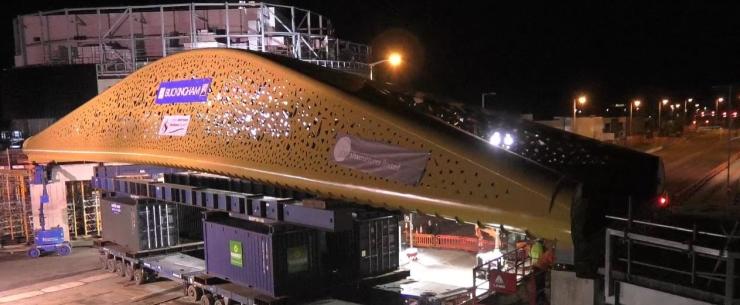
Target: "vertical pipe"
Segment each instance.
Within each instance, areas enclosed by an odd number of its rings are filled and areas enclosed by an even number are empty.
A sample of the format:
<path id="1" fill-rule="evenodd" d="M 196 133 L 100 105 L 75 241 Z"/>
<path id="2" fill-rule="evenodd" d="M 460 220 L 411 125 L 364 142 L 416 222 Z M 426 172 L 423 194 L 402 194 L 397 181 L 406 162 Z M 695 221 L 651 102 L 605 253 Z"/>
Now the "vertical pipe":
<path id="1" fill-rule="evenodd" d="M 632 224 L 632 202 L 631 197 L 628 197 L 628 219 L 627 228 L 625 231 L 625 237 L 627 240 L 627 279 L 629 280 L 631 276 L 631 268 L 632 264 L 631 259 L 632 258 L 631 254 L 632 243 L 631 239 L 628 235 L 631 230 Z"/>
<path id="2" fill-rule="evenodd" d="M 67 37 L 66 38 L 67 56 L 68 62 L 66 63 L 71 64 L 72 62 L 71 45 L 71 41 L 69 37 L 71 34 L 70 24 L 69 15 L 68 9 L 65 9 L 66 33 Z"/>
<path id="3" fill-rule="evenodd" d="M 130 37 L 131 62 L 131 72 L 135 71 L 136 69 L 136 44 L 134 36 L 133 21 L 133 11 L 131 7 L 129 7 L 128 10 L 128 15 L 127 17 L 129 25 Z"/>
<path id="4" fill-rule="evenodd" d="M 734 270 L 735 260 L 734 253 L 727 253 L 725 275 L 726 273 L 725 286 L 725 292 L 724 305 L 732 305 L 734 297 L 734 280 L 735 274 Z"/>
<path id="5" fill-rule="evenodd" d="M 81 191 L 81 196 L 80 194 L 82 206 L 83 224 L 83 229 L 84 235 L 88 235 L 87 226 L 87 214 L 85 208 L 85 193 L 84 182 L 80 181 Z"/>
<path id="6" fill-rule="evenodd" d="M 732 131 L 732 123 L 733 121 L 731 112 L 732 110 L 732 102 L 733 98 L 732 94 L 732 83 L 728 87 L 728 105 L 727 109 L 728 129 L 727 152 L 727 162 L 726 185 L 726 189 L 729 194 L 730 188 L 730 172 L 731 170 L 730 166 L 731 160 L 731 155 L 732 149 L 731 151 Z"/>
<path id="7" fill-rule="evenodd" d="M 398 221 L 397 221 L 395 225 L 398 227 L 398 235 L 397 237 L 398 251 L 397 255 L 399 256 L 399 266 L 400 264 L 400 256 L 402 253 L 402 227 Z"/>
<path id="8" fill-rule="evenodd" d="M 39 20 L 39 24 L 41 32 L 41 44 L 43 52 L 43 63 L 48 65 L 48 61 L 49 55 L 47 51 L 47 47 L 46 45 L 47 43 L 44 29 L 44 27 L 45 29 L 43 16 L 41 12 L 38 13 Z"/>
<path id="9" fill-rule="evenodd" d="M 631 136 L 632 132 L 633 111 L 633 103 L 635 102 L 630 102 L 629 115 L 629 122 L 627 135 L 628 137 Z"/>
<path id="10" fill-rule="evenodd" d="M 573 101 L 573 114 L 572 129 L 572 133 L 576 133 L 577 134 L 576 124 L 577 114 L 577 109 L 576 98 L 574 98 Z"/>
<path id="11" fill-rule="evenodd" d="M 693 227 L 692 234 L 692 238 L 690 246 L 691 264 L 691 285 L 695 284 L 696 274 L 696 253 L 694 249 L 694 245 L 696 241 L 697 229 L 696 224 L 694 224 Z"/>
<path id="12" fill-rule="evenodd" d="M 607 230 L 605 241 L 605 248 L 604 277 L 604 281 L 605 297 L 609 298 L 608 297 L 612 295 L 611 286 L 611 253 L 612 255 L 611 246 L 611 236 L 608 228 Z"/>
<path id="13" fill-rule="evenodd" d="M 157 206 L 158 210 L 158 213 L 157 213 L 159 220 L 159 229 L 161 230 L 160 233 L 160 246 L 163 247 L 165 246 L 164 241 L 164 236 L 165 231 L 163 227 L 164 227 L 167 225 L 163 223 L 162 218 L 162 203 L 161 203 Z"/>
<path id="14" fill-rule="evenodd" d="M 149 223 L 149 205 L 144 204 L 144 210 L 146 218 L 146 248 L 151 250 L 152 246 L 152 242 L 151 233 L 149 233 L 149 228 L 151 227 Z M 141 230 L 141 227 L 139 227 L 138 230 Z"/>
<path id="15" fill-rule="evenodd" d="M 72 213 L 74 228 L 74 237 L 77 237 L 79 234 L 78 230 L 77 217 L 77 213 L 76 209 L 77 207 L 76 200 L 77 198 L 75 190 L 75 185 L 73 181 L 72 188 L 72 206 L 73 210 Z"/>
<path id="16" fill-rule="evenodd" d="M 28 221 L 28 217 L 26 207 L 27 209 L 26 203 L 27 205 L 26 190 L 27 192 L 25 178 L 22 176 L 18 176 L 19 183 L 21 187 L 20 196 L 21 196 L 22 216 L 22 223 L 25 237 L 27 244 L 30 240 L 30 233 Z"/>
<path id="17" fill-rule="evenodd" d="M 7 205 L 7 216 L 10 229 L 11 239 L 14 239 L 14 233 L 12 216 L 10 212 L 12 210 L 11 207 L 11 197 L 10 186 L 9 175 L 11 167 L 12 169 L 10 156 L 9 149 L 6 149 L 7 157 L 8 170 L 9 170 L 8 174 L 5 175 L 6 184 L 5 193 L 6 191 Z M 1 234 L 0 238 L 2 238 Z M 39 203 L 42 204 L 44 203 Z"/>
<path id="18" fill-rule="evenodd" d="M 298 37 L 296 33 L 295 26 L 295 8 L 291 6 L 291 31 L 293 43 L 293 56 L 297 58 L 300 58 L 300 54 L 299 50 L 300 46 L 300 42 L 298 41 Z"/>
<path id="19" fill-rule="evenodd" d="M 658 120 L 658 124 L 657 128 L 658 136 L 660 136 L 661 127 L 661 123 L 662 105 L 662 101 L 659 101 L 658 106 L 659 104 Z"/>
<path id="20" fill-rule="evenodd" d="M 414 242 L 413 235 L 413 213 L 409 213 L 410 217 L 410 231 L 409 231 L 410 247 L 408 248 L 413 248 L 413 240 Z"/>
<path id="21" fill-rule="evenodd" d="M 102 39 L 103 39 L 102 34 L 102 26 L 101 21 L 100 10 L 99 7 L 96 11 L 97 20 L 98 36 L 97 34 L 99 50 L 98 49 L 99 63 L 102 66 L 104 63 L 105 53 L 104 51 Z"/>
<path id="22" fill-rule="evenodd" d="M 190 29 L 191 49 L 196 45 L 197 39 L 197 35 L 195 32 L 195 15 L 194 8 L 195 8 L 193 3 L 191 3 L 190 6 Z"/>
<path id="23" fill-rule="evenodd" d="M 226 44 L 227 48 L 230 48 L 231 47 L 230 42 L 231 41 L 230 36 L 230 23 L 229 18 L 230 10 L 229 5 L 227 2 L 225 5 L 225 18 L 226 28 L 225 26 L 226 34 Z"/>
<path id="24" fill-rule="evenodd" d="M 162 56 L 165 57 L 167 56 L 167 45 L 165 37 L 165 30 L 164 21 L 165 23 L 164 17 L 165 19 L 164 11 L 162 6 L 160 6 L 160 20 L 161 40 L 162 52 Z M 174 19 L 173 22 L 174 24 Z"/>
<path id="25" fill-rule="evenodd" d="M 95 201 L 96 229 L 98 235 L 102 234 L 101 233 L 101 229 L 100 212 L 100 199 L 101 195 L 100 191 L 96 191 Z"/>
<path id="26" fill-rule="evenodd" d="M 165 206 L 165 213 L 166 219 L 165 217 L 166 224 L 167 242 L 167 246 L 172 246 L 171 238 L 170 233 L 170 217 L 169 210 L 167 206 Z"/>
<path id="27" fill-rule="evenodd" d="M 373 272 L 372 265 L 373 267 L 372 260 L 372 254 L 373 250 L 372 245 L 372 233 L 370 229 L 368 227 L 368 264 L 369 264 L 368 269 L 371 273 Z M 367 223 L 371 224 L 370 225 L 370 227 L 374 226 L 376 224 L 375 223 L 371 221 Z M 375 228 L 375 231 L 377 231 L 377 228 Z"/>
<path id="28" fill-rule="evenodd" d="M 264 9 L 264 4 L 262 3 L 260 4 L 259 15 L 259 19 L 260 23 L 259 28 L 260 37 L 261 51 L 264 52 L 266 51 L 265 40 L 265 30 Z"/>

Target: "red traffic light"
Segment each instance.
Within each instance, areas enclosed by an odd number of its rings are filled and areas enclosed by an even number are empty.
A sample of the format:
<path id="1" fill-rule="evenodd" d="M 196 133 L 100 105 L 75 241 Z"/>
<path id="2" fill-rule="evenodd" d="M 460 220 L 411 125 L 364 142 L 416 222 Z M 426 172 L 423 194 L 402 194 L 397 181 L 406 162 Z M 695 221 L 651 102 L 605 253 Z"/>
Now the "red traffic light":
<path id="1" fill-rule="evenodd" d="M 665 193 L 664 193 L 660 195 L 657 200 L 657 204 L 659 208 L 665 208 L 670 205 L 670 200 L 669 196 Z"/>

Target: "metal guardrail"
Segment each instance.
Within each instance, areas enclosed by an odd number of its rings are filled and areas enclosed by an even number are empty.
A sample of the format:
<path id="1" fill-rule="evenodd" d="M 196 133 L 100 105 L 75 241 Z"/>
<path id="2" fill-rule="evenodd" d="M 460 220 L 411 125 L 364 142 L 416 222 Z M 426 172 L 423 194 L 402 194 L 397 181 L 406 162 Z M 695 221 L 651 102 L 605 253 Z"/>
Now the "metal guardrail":
<path id="1" fill-rule="evenodd" d="M 629 282 L 657 290 L 714 303 L 737 304 L 740 300 L 735 296 L 737 275 L 735 265 L 740 253 L 728 251 L 729 245 L 740 237 L 735 235 L 738 229 L 737 221 L 729 234 L 722 234 L 700 231 L 695 228 L 691 229 L 612 216 L 607 216 L 607 219 L 623 222 L 627 225 L 622 229 L 608 228 L 606 232 L 604 276 L 605 274 L 605 297 L 615 303 L 619 303 L 619 286 L 616 282 L 622 281 Z M 637 232 L 642 226 L 650 232 L 658 230 L 666 230 L 670 237 L 658 237 Z M 707 242 L 714 238 L 714 244 L 724 243 L 723 247 L 704 246 L 697 245 L 698 238 L 704 236 L 700 241 Z"/>
<path id="2" fill-rule="evenodd" d="M 489 261 L 476 266 L 473 270 L 473 276 L 472 299 L 465 304 L 478 304 L 478 302 L 494 294 L 490 287 L 490 283 L 488 277 L 492 270 L 502 271 L 501 272 L 514 274 L 516 277 L 516 285 L 519 286 L 532 272 L 532 260 L 526 248 L 517 248 Z"/>
<path id="3" fill-rule="evenodd" d="M 369 64 L 358 62 L 351 61 L 329 60 L 324 60 L 308 59 L 303 61 L 315 64 L 323 67 L 341 70 L 352 72 L 366 76 L 369 74 L 370 68 Z"/>
<path id="4" fill-rule="evenodd" d="M 479 240 L 478 238 L 449 235 L 439 235 L 415 233 L 413 235 L 413 246 L 421 248 L 432 248 L 452 250 L 460 250 L 474 253 L 492 251 L 495 246 L 495 242 L 487 240 Z"/>

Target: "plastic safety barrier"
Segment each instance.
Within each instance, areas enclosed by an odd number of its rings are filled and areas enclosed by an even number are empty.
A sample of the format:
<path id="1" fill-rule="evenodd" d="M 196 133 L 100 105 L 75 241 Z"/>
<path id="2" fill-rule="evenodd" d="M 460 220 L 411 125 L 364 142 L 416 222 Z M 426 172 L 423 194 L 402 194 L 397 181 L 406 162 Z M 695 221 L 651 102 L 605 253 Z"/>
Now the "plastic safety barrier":
<path id="1" fill-rule="evenodd" d="M 484 240 L 473 237 L 467 237 L 451 235 L 439 235 L 415 233 L 413 235 L 413 243 L 414 247 L 425 248 L 432 248 L 454 250 L 460 250 L 474 253 L 490 251 L 495 248 L 495 241 Z"/>

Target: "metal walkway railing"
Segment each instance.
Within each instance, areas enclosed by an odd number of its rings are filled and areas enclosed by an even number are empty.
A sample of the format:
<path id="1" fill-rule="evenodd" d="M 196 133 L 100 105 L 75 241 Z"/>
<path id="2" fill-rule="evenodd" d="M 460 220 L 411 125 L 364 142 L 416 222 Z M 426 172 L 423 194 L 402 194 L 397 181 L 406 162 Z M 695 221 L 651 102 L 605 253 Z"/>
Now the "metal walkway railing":
<path id="1" fill-rule="evenodd" d="M 467 303 L 476 304 L 480 301 L 492 295 L 499 289 L 516 289 L 532 272 L 532 260 L 526 248 L 517 248 L 498 257 L 490 261 L 482 263 L 473 269 L 473 275 L 472 300 Z M 491 279 L 492 275 L 503 275 L 513 278 L 513 283 L 507 283 L 495 282 L 501 278 Z M 514 287 L 503 287 L 511 285 Z"/>
<path id="2" fill-rule="evenodd" d="M 729 251 L 740 237 L 735 235 L 738 229 L 737 221 L 728 235 L 685 228 L 634 220 L 626 218 L 607 216 L 609 220 L 616 221 L 616 224 L 606 230 L 606 243 L 604 272 L 605 284 L 605 295 L 608 301 L 618 303 L 620 282 L 632 283 L 641 286 L 711 303 L 740 304 L 735 292 L 740 288 L 737 283 L 736 261 L 740 257 L 740 253 Z"/>

